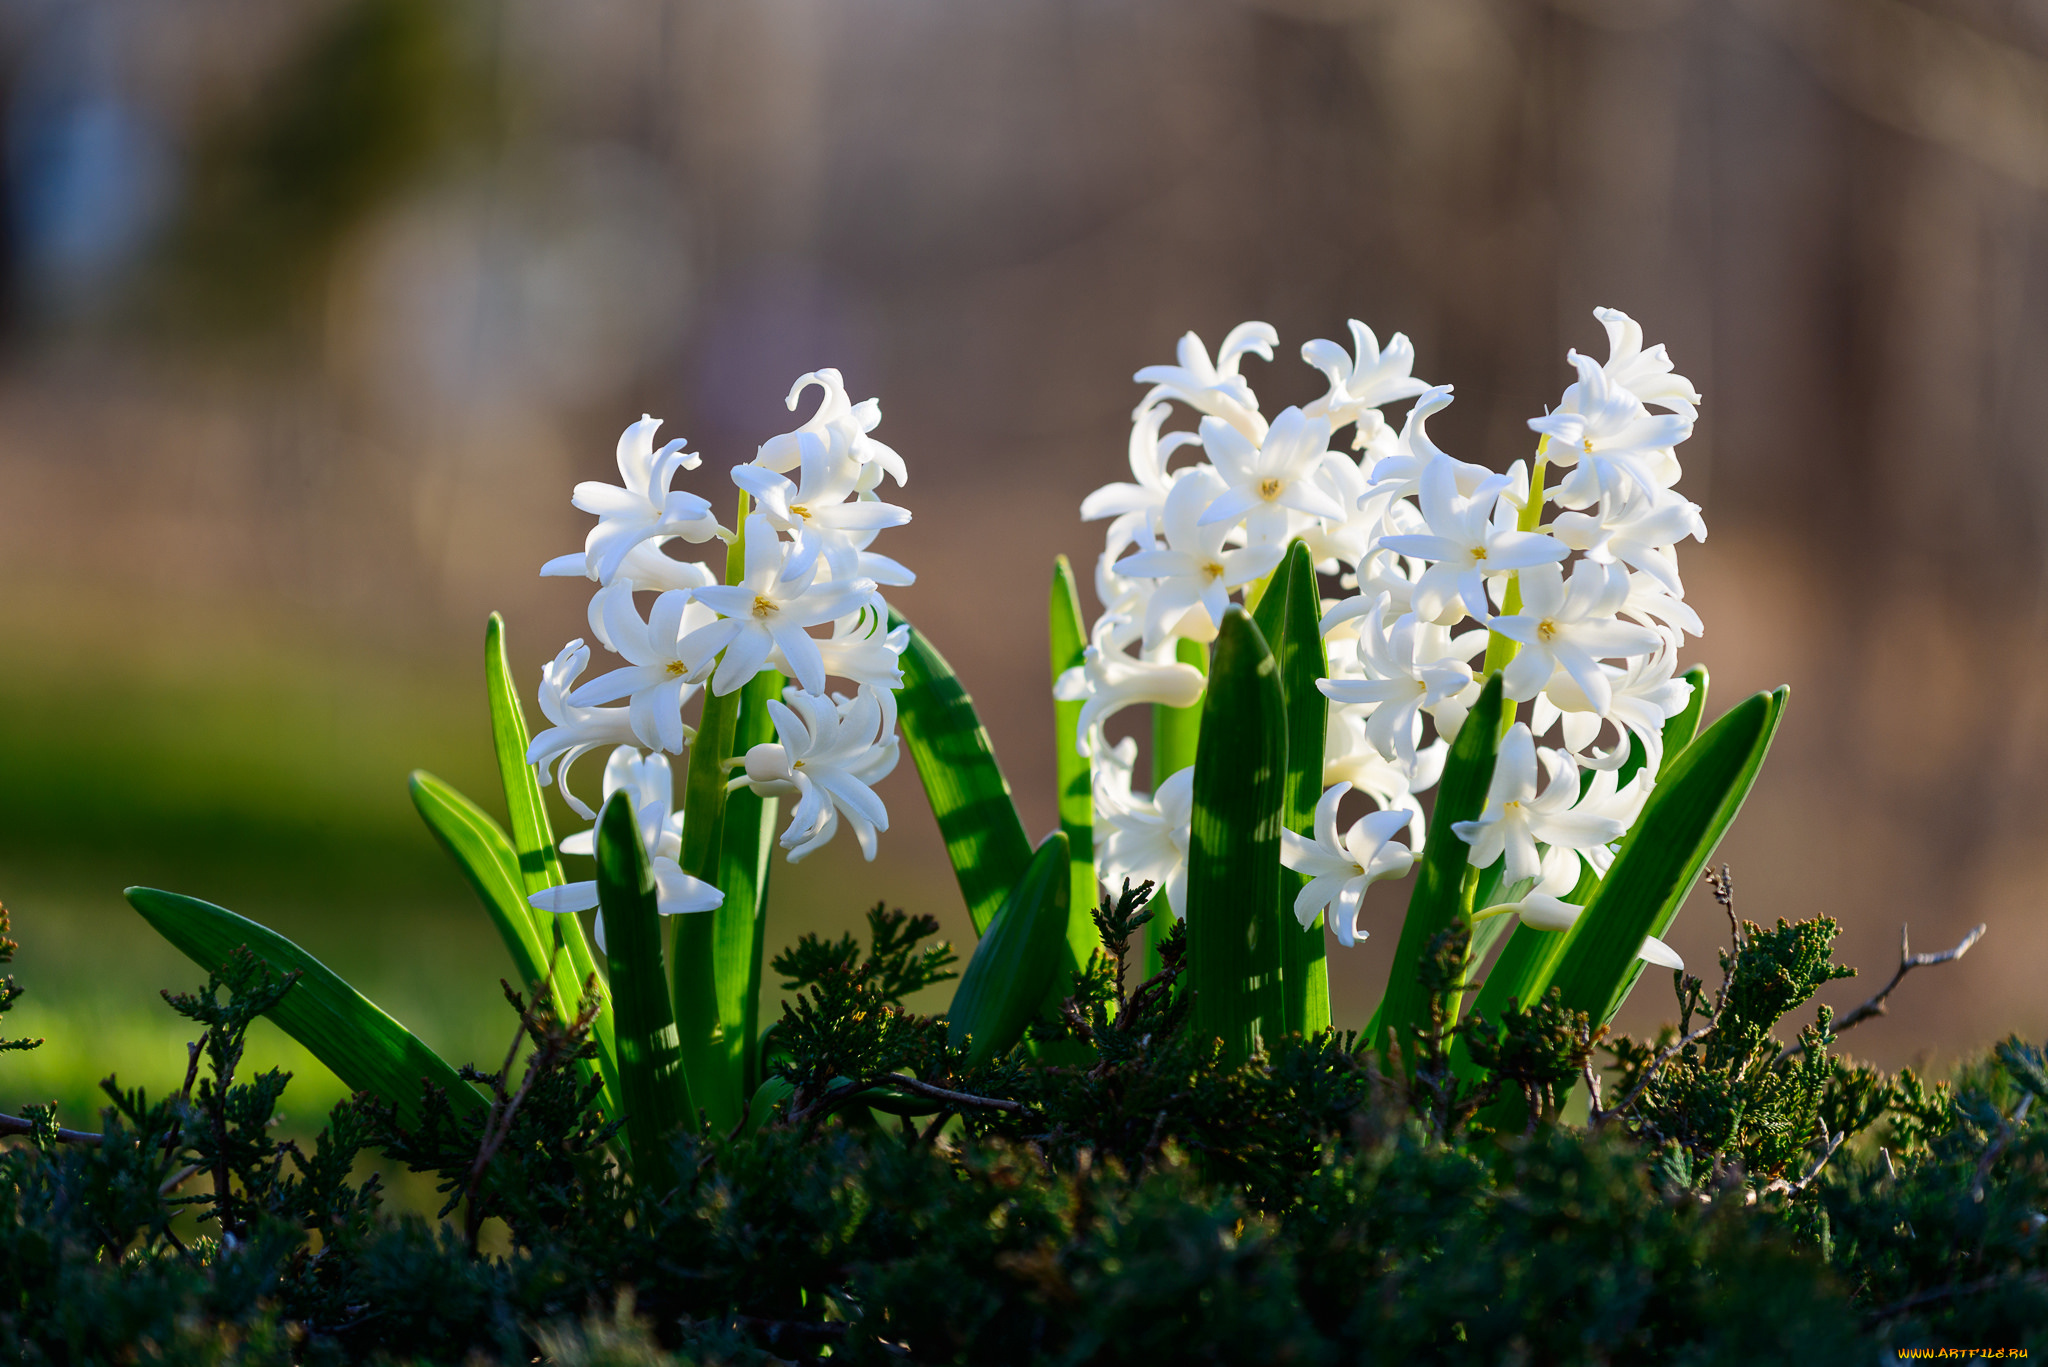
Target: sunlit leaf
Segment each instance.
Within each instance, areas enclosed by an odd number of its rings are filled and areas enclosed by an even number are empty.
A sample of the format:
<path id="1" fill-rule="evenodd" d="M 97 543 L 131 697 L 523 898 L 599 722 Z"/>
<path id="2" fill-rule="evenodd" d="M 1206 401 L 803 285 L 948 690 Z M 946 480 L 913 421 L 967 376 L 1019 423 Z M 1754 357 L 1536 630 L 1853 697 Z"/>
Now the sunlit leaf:
<path id="1" fill-rule="evenodd" d="M 1280 834 L 1286 782 L 1286 717 L 1277 664 L 1250 615 L 1237 606 L 1227 610 L 1214 646 L 1195 766 L 1186 910 L 1190 988 L 1196 993 L 1193 1012 L 1196 1029 L 1223 1040 L 1227 1056 L 1239 1061 L 1286 1028 L 1281 981 Z"/>
<path id="2" fill-rule="evenodd" d="M 677 1130 L 695 1123 L 696 1109 L 683 1063 L 661 955 L 661 932 L 656 886 L 628 793 L 614 793 L 600 812 L 596 844 L 598 887 L 613 984 L 626 1135 L 635 1170 L 643 1181 L 670 1181 L 669 1143 Z"/>
<path id="3" fill-rule="evenodd" d="M 266 1015 L 355 1091 L 368 1091 L 394 1106 L 405 1124 L 419 1124 L 423 1081 L 443 1090 L 457 1111 L 482 1110 L 489 1103 L 419 1038 L 301 947 L 254 921 L 198 899 L 150 888 L 130 887 L 125 894 L 131 905 L 174 946 L 207 972 L 219 970 L 236 948 L 245 946 L 278 973 L 300 972 L 300 979 Z"/>

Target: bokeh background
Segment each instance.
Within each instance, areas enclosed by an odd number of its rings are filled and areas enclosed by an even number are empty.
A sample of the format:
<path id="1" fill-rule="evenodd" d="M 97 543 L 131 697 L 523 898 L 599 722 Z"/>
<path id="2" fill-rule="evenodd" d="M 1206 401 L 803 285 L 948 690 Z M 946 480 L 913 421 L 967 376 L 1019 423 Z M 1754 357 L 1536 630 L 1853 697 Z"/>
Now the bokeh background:
<path id="1" fill-rule="evenodd" d="M 504 610 L 523 681 L 583 626 L 581 587 L 534 573 L 584 534 L 569 485 L 608 474 L 619 428 L 651 411 L 707 454 L 700 490 L 791 421 L 780 400 L 796 373 L 835 364 L 910 462 L 915 521 L 883 546 L 924 576 L 899 596 L 975 691 L 1033 831 L 1053 824 L 1043 598 L 1054 552 L 1087 562 L 1101 543 L 1075 506 L 1122 469 L 1135 369 L 1250 317 L 1279 327 L 1281 359 L 1250 368 L 1270 411 L 1321 390 L 1295 351 L 1356 317 L 1416 340 L 1419 374 L 1459 389 L 1434 431 L 1454 454 L 1500 467 L 1530 450 L 1525 425 L 1567 382 L 1566 347 L 1600 347 L 1596 304 L 1636 314 L 1707 395 L 1681 489 L 1704 506 L 1713 535 L 1684 558 L 1718 713 L 1744 692 L 1788 681 L 1794 697 L 1773 758 L 1724 851 L 1749 917 L 1834 915 L 1863 977 L 1826 995 L 1852 1005 L 1890 973 L 1902 921 L 1925 949 L 1989 922 L 1982 949 L 1921 976 L 1845 1045 L 1887 1063 L 1943 1063 L 2005 1031 L 2047 1034 L 2048 433 L 2048 4 L 2038 0 L 926 0 L 184 0 L 6 0 L 0 34 L 0 879 L 30 992 L 8 1025 L 50 1042 L 0 1068 L 0 1107 L 51 1097 L 88 1108 L 98 1077 L 172 1082 L 185 1034 L 154 993 L 197 976 L 120 902 L 121 886 L 147 882 L 211 898 L 286 929 L 454 1058 L 494 1059 L 509 1038 L 495 935 L 408 806 L 405 773 L 424 765 L 493 803 L 479 657 L 486 612 Z M 896 823 L 872 866 L 846 840 L 776 878 L 771 939 L 849 925 L 877 898 L 966 927 L 909 764 L 884 789 Z M 1333 951 L 1340 1023 L 1362 1024 L 1393 944 L 1405 883 L 1369 899 L 1363 947 Z M 1722 921 L 1697 899 L 1671 937 L 1695 966 L 1710 966 Z M 260 1048 L 299 1069 L 302 1108 L 339 1086 L 274 1034 Z M 1624 1021 L 1652 1027 L 1669 1002 L 1647 979 Z"/>

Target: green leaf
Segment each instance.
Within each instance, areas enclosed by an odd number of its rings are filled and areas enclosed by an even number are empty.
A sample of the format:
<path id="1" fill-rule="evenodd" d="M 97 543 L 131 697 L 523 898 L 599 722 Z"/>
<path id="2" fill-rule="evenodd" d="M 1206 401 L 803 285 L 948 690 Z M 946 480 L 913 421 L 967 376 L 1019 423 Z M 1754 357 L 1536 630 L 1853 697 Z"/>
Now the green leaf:
<path id="1" fill-rule="evenodd" d="M 511 676 L 503 618 L 495 611 L 488 619 L 486 637 L 486 682 L 495 754 L 511 820 L 511 835 L 517 858 L 517 866 L 528 894 L 563 884 L 564 879 L 544 803 L 533 767 L 525 761 L 530 738 L 519 697 Z"/>
<path id="2" fill-rule="evenodd" d="M 540 786 L 533 766 L 525 762 L 530 736 L 510 668 L 502 616 L 494 612 L 487 622 L 485 659 L 487 695 L 495 755 L 511 822 L 510 847 L 514 853 L 516 883 L 524 889 L 518 905 L 531 924 L 536 942 L 550 965 L 559 956 L 566 956 L 566 970 L 556 969 L 552 980 L 572 979 L 576 987 L 556 993 L 558 1015 L 579 998 L 583 985 L 595 981 L 600 1007 L 591 1032 L 599 1048 L 599 1068 L 605 1078 L 611 1109 L 620 1104 L 612 1012 L 608 984 L 599 971 L 578 917 L 534 910 L 526 898 L 565 881 Z M 502 841 L 505 836 L 486 815 L 484 820 Z M 488 909 L 492 898 L 478 887 Z M 530 981 L 550 976 L 545 968 Z"/>
<path id="3" fill-rule="evenodd" d="M 1077 752 L 1079 719 L 1084 703 L 1054 701 L 1055 766 L 1060 827 L 1069 839 L 1071 891 L 1067 937 L 1073 956 L 1072 969 L 1082 969 L 1101 944 L 1091 915 L 1099 897 L 1093 838 L 1093 758 Z M 1056 557 L 1049 606 L 1050 665 L 1052 681 L 1083 663 L 1087 639 L 1072 569 L 1065 555 Z"/>
<path id="4" fill-rule="evenodd" d="M 1450 749 L 1385 992 L 1365 1035 L 1368 1042 L 1379 1042 L 1389 1030 L 1407 1038 L 1427 1020 L 1429 1004 L 1420 980 L 1420 967 L 1430 940 L 1471 908 L 1464 905 L 1468 882 L 1476 887 L 1478 870 L 1469 870 L 1469 847 L 1452 829 L 1454 823 L 1476 819 L 1483 810 L 1499 744 L 1503 711 L 1501 674 L 1489 677 Z"/>
<path id="5" fill-rule="evenodd" d="M 741 1079 L 741 1092 L 752 1093 L 758 1085 L 758 1013 L 771 854 L 775 847 L 780 799 L 760 797 L 744 786 L 727 794 L 723 823 L 719 871 L 715 884 L 726 894 L 724 904 L 712 913 L 717 1004 L 722 1028 L 727 1071 Z M 777 671 L 763 670 L 740 691 L 741 702 L 736 723 L 734 754 L 743 755 L 754 745 L 775 740 L 775 731 L 765 703 L 780 696 L 785 680 Z"/>
<path id="6" fill-rule="evenodd" d="M 1281 982 L 1280 833 L 1287 774 L 1286 716 L 1277 663 L 1250 615 L 1235 605 L 1227 610 L 1214 646 L 1194 774 L 1186 918 L 1190 988 L 1196 993 L 1193 1010 L 1196 1030 L 1222 1039 L 1228 1058 L 1239 1062 L 1286 1029 Z"/>
<path id="7" fill-rule="evenodd" d="M 1070 907 L 1070 851 L 1066 834 L 1059 830 L 1042 842 L 983 934 L 962 975 L 949 1012 L 949 1038 L 955 1047 L 967 1047 L 974 1065 L 1002 1056 L 1017 1043 L 1056 983 L 1069 951 L 1066 936 Z"/>
<path id="8" fill-rule="evenodd" d="M 1312 840 L 1316 805 L 1321 795 L 1328 703 L 1316 684 L 1328 675 L 1328 658 L 1320 628 L 1321 604 L 1317 576 L 1306 543 L 1296 539 L 1252 615 L 1275 657 L 1286 716 L 1287 764 L 1282 820 L 1285 828 Z M 1293 915 L 1293 903 L 1309 879 L 1283 866 L 1278 876 L 1283 995 L 1286 1029 L 1306 1035 L 1329 1029 L 1331 1023 L 1323 914 L 1304 930 Z"/>
<path id="9" fill-rule="evenodd" d="M 1200 699 L 1182 709 L 1155 703 L 1152 708 L 1152 774 L 1154 794 L 1165 780 L 1196 763 L 1203 704 Z M 1156 913 L 1146 929 L 1144 977 L 1156 976 L 1162 966 L 1157 945 L 1171 932 L 1172 920 L 1181 914 L 1182 908 L 1172 908 L 1161 890 L 1156 890 L 1150 905 Z M 1210 651 L 1206 644 L 1183 638 L 1176 643 L 1176 660 L 1188 664 L 1205 674 L 1209 673 Z"/>
<path id="10" fill-rule="evenodd" d="M 394 1106 L 404 1124 L 420 1124 L 422 1081 L 441 1089 L 457 1112 L 482 1111 L 489 1103 L 428 1046 L 305 950 L 265 927 L 225 909 L 184 895 L 132 886 L 124 892 L 131 905 L 173 945 L 208 973 L 219 969 L 236 948 L 244 946 L 279 972 L 300 972 L 300 980 L 266 1015 L 335 1073 L 351 1090 L 368 1091 Z"/>
<path id="11" fill-rule="evenodd" d="M 1716 722 L 1671 764 L 1622 844 L 1615 861 L 1572 929 L 1552 980 L 1532 990 L 1558 986 L 1565 1009 L 1588 1011 L 1598 1023 L 1609 1019 L 1641 971 L 1637 955 L 1645 936 L 1662 936 L 1699 878 L 1754 782 L 1770 746 L 1789 690 L 1753 695 Z"/>
<path id="12" fill-rule="evenodd" d="M 900 661 L 906 681 L 898 694 L 900 726 L 931 806 L 977 935 L 984 934 L 1000 906 L 1034 856 L 987 733 L 966 690 L 943 657 L 913 626 Z M 890 613 L 891 628 L 909 625 L 898 613 Z"/>
<path id="13" fill-rule="evenodd" d="M 452 787 L 421 769 L 409 777 L 409 789 L 416 809 L 476 893 L 502 938 L 522 987 L 548 982 L 558 1018 L 573 1020 L 586 978 L 576 976 L 568 956 L 543 939 L 533 921 L 534 910 L 527 902 L 516 853 L 501 827 L 487 814 Z M 608 1111 L 617 1115 L 624 1099 L 619 1091 L 607 993 L 603 1017 L 607 1029 L 592 1034 L 599 1046 L 599 1060 L 578 1062 L 583 1076 L 602 1076 L 606 1081 Z"/>
<path id="14" fill-rule="evenodd" d="M 696 1115 L 689 1078 L 684 1069 L 661 957 L 661 932 L 656 886 L 628 793 L 614 793 L 600 812 L 596 845 L 598 891 L 613 982 L 625 1128 L 636 1174 L 662 1191 L 674 1180 L 668 1146 L 675 1132 L 694 1123 Z M 705 919 L 701 913 L 683 919 Z"/>

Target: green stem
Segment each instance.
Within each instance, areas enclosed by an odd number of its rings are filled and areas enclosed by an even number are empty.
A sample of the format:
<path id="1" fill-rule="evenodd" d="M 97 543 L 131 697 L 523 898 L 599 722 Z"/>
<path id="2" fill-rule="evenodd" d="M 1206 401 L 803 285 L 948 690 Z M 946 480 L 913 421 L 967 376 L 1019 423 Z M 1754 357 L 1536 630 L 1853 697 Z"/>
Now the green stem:
<path id="1" fill-rule="evenodd" d="M 1529 496 L 1517 519 L 1517 531 L 1535 532 L 1541 524 L 1547 463 L 1546 455 L 1548 436 L 1540 438 L 1530 475 Z M 1519 648 L 1518 642 L 1489 630 L 1487 648 L 1482 667 L 1482 678 L 1504 669 L 1515 657 Z M 1513 616 L 1520 612 L 1522 601 L 1518 572 L 1511 575 L 1503 596 L 1502 615 Z M 1517 707 L 1510 705 L 1504 708 L 1501 721 L 1503 737 L 1516 720 Z"/>
<path id="2" fill-rule="evenodd" d="M 1153 708 L 1153 792 L 1169 777 L 1196 763 L 1203 698 L 1188 707 L 1176 708 L 1155 704 Z M 1151 904 L 1157 913 L 1146 929 L 1144 976 L 1154 976 L 1161 968 L 1158 945 L 1172 929 L 1172 916 L 1162 890 L 1156 890 Z M 1208 674 L 1210 650 L 1206 644 L 1182 638 L 1177 645 L 1177 660 Z M 1171 908 L 1174 915 L 1183 909 Z"/>
<path id="3" fill-rule="evenodd" d="M 733 1052 L 727 1047 L 725 1023 L 720 1020 L 716 915 L 678 915 L 671 955 L 674 1008 L 682 1056 L 693 1096 L 714 1128 L 722 1132 L 738 1124 L 742 1104 L 740 1071 L 732 1066 Z M 689 761 L 680 864 L 685 873 L 716 886 L 721 875 L 728 757 L 733 754 L 743 690 L 717 696 L 707 682 L 702 710 Z M 726 583 L 738 583 L 744 574 L 744 530 L 750 499 L 740 492 L 737 519 L 742 530 L 728 548 Z"/>

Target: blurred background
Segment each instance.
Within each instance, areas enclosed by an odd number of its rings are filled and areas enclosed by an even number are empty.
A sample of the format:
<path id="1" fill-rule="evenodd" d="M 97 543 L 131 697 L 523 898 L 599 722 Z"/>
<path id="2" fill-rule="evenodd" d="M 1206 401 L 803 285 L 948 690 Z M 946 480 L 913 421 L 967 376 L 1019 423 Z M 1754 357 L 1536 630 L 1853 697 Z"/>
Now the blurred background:
<path id="1" fill-rule="evenodd" d="M 1982 949 L 1910 983 L 1844 1046 L 1888 1064 L 1945 1062 L 2005 1031 L 2047 1035 L 2048 688 L 2048 4 L 2041 0 L 868 0 L 269 0 L 4 0 L 0 20 L 0 874 L 29 993 L 7 1025 L 50 1042 L 0 1067 L 0 1108 L 58 1096 L 76 1121 L 104 1074 L 173 1083 L 186 1033 L 154 994 L 198 977 L 120 901 L 124 884 L 159 884 L 221 902 L 291 933 L 454 1059 L 494 1060 L 509 1039 L 496 936 L 406 800 L 406 772 L 426 766 L 495 806 L 480 662 L 484 615 L 505 611 L 522 681 L 583 626 L 584 586 L 534 574 L 583 538 L 570 484 L 610 476 L 618 430 L 649 411 L 707 455 L 701 492 L 791 420 L 780 401 L 798 372 L 837 365 L 911 465 L 914 521 L 880 546 L 923 574 L 897 601 L 947 653 L 979 700 L 1033 833 L 1053 825 L 1043 598 L 1055 551 L 1089 564 L 1101 539 L 1074 511 L 1089 489 L 1122 475 L 1135 369 L 1251 317 L 1279 327 L 1281 359 L 1249 369 L 1271 412 L 1322 390 L 1296 351 L 1355 317 L 1415 339 L 1419 374 L 1459 391 L 1432 431 L 1453 454 L 1504 468 L 1567 380 L 1566 347 L 1601 349 L 1596 304 L 1632 312 L 1707 395 L 1681 490 L 1705 507 L 1712 539 L 1684 555 L 1717 714 L 1747 691 L 1789 682 L 1794 696 L 1769 767 L 1724 849 L 1748 917 L 1834 915 L 1862 977 L 1826 994 L 1853 1005 L 1891 974 L 1902 922 L 1931 950 L 1988 921 Z M 895 822 L 873 866 L 846 840 L 776 877 L 770 940 L 852 925 L 877 898 L 967 928 L 909 764 L 884 788 Z M 1361 948 L 1332 948 L 1340 1024 L 1362 1025 L 1394 944 L 1406 883 L 1369 898 Z M 1709 971 L 1725 925 L 1702 897 L 1670 938 Z M 259 1048 L 298 1070 L 301 1110 L 331 1101 L 340 1086 L 273 1032 Z M 1670 1005 L 1652 974 L 1623 1023 L 1652 1029 Z"/>

